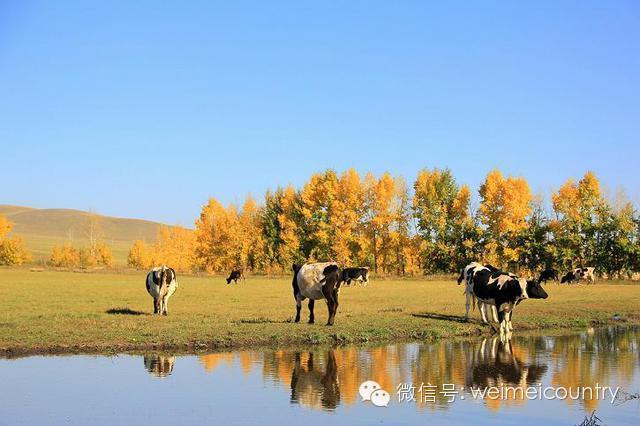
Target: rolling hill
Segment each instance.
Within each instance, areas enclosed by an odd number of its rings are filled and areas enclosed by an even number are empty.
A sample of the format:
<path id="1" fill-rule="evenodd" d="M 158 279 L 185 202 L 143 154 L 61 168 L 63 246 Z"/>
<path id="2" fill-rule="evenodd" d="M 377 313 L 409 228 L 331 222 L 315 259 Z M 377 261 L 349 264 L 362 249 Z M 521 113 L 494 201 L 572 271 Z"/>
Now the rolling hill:
<path id="1" fill-rule="evenodd" d="M 20 206 L 0 205 L 0 215 L 6 216 L 14 225 L 11 235 L 22 237 L 33 255 L 35 263 L 49 259 L 53 246 L 69 241 L 74 245 L 79 246 L 87 245 L 92 225 L 96 233 L 112 248 L 116 263 L 121 265 L 125 264 L 128 251 L 134 240 L 143 239 L 148 242 L 154 242 L 161 223 L 138 219 L 120 218 L 99 215 L 84 211 L 69 209 L 38 209 Z"/>

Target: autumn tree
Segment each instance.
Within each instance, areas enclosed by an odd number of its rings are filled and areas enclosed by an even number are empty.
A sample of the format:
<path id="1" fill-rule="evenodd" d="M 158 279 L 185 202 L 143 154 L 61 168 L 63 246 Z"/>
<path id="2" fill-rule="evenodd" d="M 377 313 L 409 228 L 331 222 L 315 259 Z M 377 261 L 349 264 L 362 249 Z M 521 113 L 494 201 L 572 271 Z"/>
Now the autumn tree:
<path id="1" fill-rule="evenodd" d="M 262 233 L 265 263 L 265 267 L 268 272 L 276 270 L 281 272 L 290 271 L 292 263 L 301 263 L 305 260 L 300 250 L 299 225 L 302 221 L 299 197 L 293 185 L 285 188 L 277 188 L 275 192 L 268 191 L 265 195 L 265 204 L 262 213 Z"/>
<path id="2" fill-rule="evenodd" d="M 551 229 L 548 216 L 545 210 L 542 196 L 538 195 L 532 202 L 532 210 L 527 220 L 527 226 L 519 231 L 516 236 L 516 244 L 519 248 L 518 255 L 518 259 L 519 265 L 524 267 L 531 272 L 554 267 L 556 254 L 551 237 Z"/>
<path id="3" fill-rule="evenodd" d="M 525 178 L 508 176 L 506 179 L 499 170 L 493 169 L 487 176 L 479 191 L 481 202 L 479 212 L 480 219 L 485 228 L 485 262 L 500 265 L 504 265 L 509 262 L 517 262 L 521 250 L 517 245 L 517 234 L 527 227 L 527 217 L 531 211 L 532 194 Z"/>
<path id="4" fill-rule="evenodd" d="M 552 204 L 556 217 L 551 225 L 554 235 L 554 241 L 558 248 L 558 262 L 565 267 L 571 267 L 575 264 L 584 264 L 592 262 L 595 256 L 596 232 L 598 217 L 598 213 L 604 207 L 604 200 L 601 193 L 599 181 L 593 172 L 587 172 L 580 181 L 569 180 L 552 195 Z"/>
<path id="5" fill-rule="evenodd" d="M 180 226 L 161 226 L 158 232 L 155 244 L 151 245 L 150 255 L 152 266 L 163 265 L 167 265 L 178 271 L 187 272 L 195 269 L 195 257 L 194 253 L 195 241 L 194 231 Z"/>
<path id="6" fill-rule="evenodd" d="M 353 169 L 349 169 L 340 176 L 337 187 L 337 194 L 334 203 L 333 210 L 332 223 L 335 234 L 333 249 L 337 261 L 345 265 L 360 264 L 364 264 L 363 237 L 363 230 L 361 219 L 364 213 L 363 209 L 364 193 L 361 179 L 358 173 Z"/>
<path id="7" fill-rule="evenodd" d="M 75 248 L 71 244 L 67 242 L 59 246 L 54 246 L 48 263 L 52 266 L 56 267 L 60 267 L 71 268 L 80 266 L 81 256 L 80 249 Z"/>
<path id="8" fill-rule="evenodd" d="M 31 261 L 31 254 L 27 249 L 23 241 L 20 237 L 8 237 L 8 233 L 13 229 L 13 223 L 8 220 L 5 216 L 0 215 L 0 265 L 19 265 Z"/>
<path id="9" fill-rule="evenodd" d="M 400 178 L 394 178 L 388 173 L 384 173 L 378 180 L 373 174 L 369 173 L 365 176 L 364 187 L 364 202 L 365 212 L 363 216 L 363 222 L 366 235 L 367 248 L 366 249 L 369 254 L 367 263 L 373 267 L 376 272 L 389 273 L 398 271 L 398 262 L 405 258 L 398 259 L 399 252 L 396 247 L 408 234 L 408 218 L 407 214 L 408 202 L 404 180 Z"/>
<path id="10" fill-rule="evenodd" d="M 263 215 L 262 208 L 256 204 L 255 200 L 251 196 L 247 196 L 241 210 L 238 218 L 240 246 L 239 257 L 239 266 L 245 269 L 252 270 L 258 270 L 263 269 L 265 261 L 262 219 Z"/>
<path id="11" fill-rule="evenodd" d="M 233 209 L 227 209 L 218 201 L 210 197 L 208 204 L 203 207 L 200 217 L 196 222 L 196 227 L 195 232 L 196 242 L 195 251 L 199 261 L 206 271 L 213 272 L 220 272 L 228 270 L 230 265 L 234 265 L 236 258 L 236 253 L 234 249 L 234 239 L 236 238 L 238 226 L 237 221 L 237 212 Z"/>
<path id="12" fill-rule="evenodd" d="M 149 269 L 152 265 L 152 260 L 150 251 L 150 247 L 146 244 L 144 240 L 135 240 L 129 251 L 127 259 L 127 263 L 130 267 L 138 269 Z"/>
<path id="13" fill-rule="evenodd" d="M 338 178 L 334 170 L 328 170 L 323 173 L 314 173 L 300 192 L 300 201 L 301 225 L 299 234 L 302 253 L 306 259 L 320 261 L 335 260 L 336 254 L 333 247 L 333 243 L 336 231 L 335 226 L 332 220 L 335 213 L 335 202 L 337 194 Z"/>
<path id="14" fill-rule="evenodd" d="M 414 184 L 413 213 L 417 223 L 417 229 L 422 241 L 422 252 L 424 272 L 447 271 L 456 270 L 469 260 L 468 248 L 476 241 L 467 241 L 474 236 L 470 232 L 473 226 L 473 222 L 469 212 L 470 192 L 467 186 L 459 187 L 449 169 L 440 170 L 438 169 L 430 170 L 425 169 L 420 171 Z"/>

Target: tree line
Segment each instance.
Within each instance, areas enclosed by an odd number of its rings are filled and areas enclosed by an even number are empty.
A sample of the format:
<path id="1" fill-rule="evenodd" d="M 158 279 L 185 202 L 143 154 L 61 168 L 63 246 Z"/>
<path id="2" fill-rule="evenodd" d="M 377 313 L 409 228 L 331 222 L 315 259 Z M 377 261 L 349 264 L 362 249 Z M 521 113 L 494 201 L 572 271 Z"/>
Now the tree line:
<path id="1" fill-rule="evenodd" d="M 546 203 L 542 197 L 533 195 L 527 181 L 521 177 L 505 176 L 497 169 L 488 173 L 478 192 L 479 206 L 473 209 L 470 187 L 458 184 L 449 169 L 421 170 L 411 188 L 403 178 L 385 173 L 378 177 L 370 173 L 362 176 L 352 168 L 340 174 L 331 169 L 315 174 L 300 188 L 289 186 L 267 191 L 261 203 L 249 196 L 240 207 L 232 204 L 225 206 L 213 197 L 203 206 L 193 230 L 180 227 L 162 227 L 154 244 L 136 240 L 129 253 L 128 264 L 139 269 L 164 262 L 181 271 L 227 272 L 234 268 L 266 273 L 288 272 L 293 263 L 333 260 L 343 265 L 368 266 L 378 274 L 411 275 L 455 272 L 474 259 L 512 270 L 538 271 L 546 267 L 565 269 L 578 266 L 594 266 L 601 275 L 623 277 L 640 270 L 640 214 L 624 196 L 613 200 L 605 197 L 596 176 L 589 171 L 579 180 L 570 179 L 559 188 Z"/>

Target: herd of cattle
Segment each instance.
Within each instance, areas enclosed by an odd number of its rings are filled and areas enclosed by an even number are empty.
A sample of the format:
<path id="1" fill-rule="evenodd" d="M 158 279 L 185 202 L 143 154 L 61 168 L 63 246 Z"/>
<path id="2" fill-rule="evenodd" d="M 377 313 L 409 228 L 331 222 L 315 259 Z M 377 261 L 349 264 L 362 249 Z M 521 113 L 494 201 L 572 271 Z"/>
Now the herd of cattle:
<path id="1" fill-rule="evenodd" d="M 581 267 L 568 272 L 559 279 L 558 271 L 551 269 L 544 270 L 537 279 L 524 279 L 489 265 L 473 262 L 463 268 L 457 281 L 459 285 L 465 283 L 465 295 L 466 319 L 469 320 L 469 310 L 477 306 L 483 323 L 488 324 L 492 321 L 499 324 L 499 331 L 501 336 L 513 331 L 512 318 L 514 308 L 526 299 L 546 299 L 548 295 L 541 284 L 553 280 L 568 284 L 584 280 L 590 283 L 595 283 L 594 267 Z M 316 300 L 325 300 L 328 308 L 328 318 L 327 325 L 333 325 L 339 303 L 339 293 L 342 282 L 349 286 L 353 280 L 367 285 L 369 268 L 363 267 L 341 268 L 336 262 L 310 263 L 302 265 L 292 265 L 293 275 L 292 285 L 296 308 L 295 322 L 299 322 L 303 300 L 308 299 L 309 323 L 314 323 L 314 305 Z M 171 268 L 163 265 L 152 269 L 146 276 L 146 289 L 153 299 L 154 314 L 168 315 L 168 299 L 175 293 L 178 285 L 175 271 Z M 228 284 L 246 279 L 242 270 L 233 270 L 226 280 Z"/>

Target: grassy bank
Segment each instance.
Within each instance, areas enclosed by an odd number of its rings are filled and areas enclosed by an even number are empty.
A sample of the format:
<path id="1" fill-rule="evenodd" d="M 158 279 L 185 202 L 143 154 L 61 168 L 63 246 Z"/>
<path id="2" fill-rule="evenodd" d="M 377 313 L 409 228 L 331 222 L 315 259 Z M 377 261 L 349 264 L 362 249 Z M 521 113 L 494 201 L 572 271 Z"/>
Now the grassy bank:
<path id="1" fill-rule="evenodd" d="M 115 352 L 149 349 L 169 349 L 179 351 L 209 350 L 232 347 L 359 343 L 455 336 L 489 333 L 489 329 L 476 321 L 464 323 L 464 299 L 461 288 L 452 281 L 390 280 L 373 281 L 368 287 L 353 287 L 343 289 L 335 327 L 325 327 L 327 313 L 325 303 L 316 304 L 316 325 L 307 325 L 308 311 L 305 304 L 302 323 L 291 323 L 295 312 L 290 279 L 250 278 L 237 286 L 227 286 L 221 278 L 179 277 L 179 290 L 169 302 L 169 317 L 152 317 L 152 302 L 144 287 L 144 272 L 137 275 L 100 273 L 90 274 L 64 272 L 0 269 L 0 293 L 2 300 L 0 315 L 0 354 L 5 356 L 35 353 Z M 536 329 L 576 328 L 613 322 L 612 316 L 619 313 L 622 322 L 640 324 L 640 285 L 627 282 L 609 282 L 590 286 L 560 286 L 550 283 L 546 288 L 551 297 L 545 301 L 529 300 L 521 304 L 514 315 L 515 332 Z"/>

